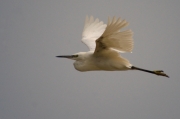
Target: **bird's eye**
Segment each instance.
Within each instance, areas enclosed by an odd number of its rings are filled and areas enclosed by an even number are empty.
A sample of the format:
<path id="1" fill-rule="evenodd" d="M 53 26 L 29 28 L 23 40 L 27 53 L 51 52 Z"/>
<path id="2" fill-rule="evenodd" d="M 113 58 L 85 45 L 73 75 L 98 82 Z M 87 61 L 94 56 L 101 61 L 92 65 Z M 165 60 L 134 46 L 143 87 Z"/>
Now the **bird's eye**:
<path id="1" fill-rule="evenodd" d="M 74 57 L 78 57 L 78 55 L 71 55 Z"/>

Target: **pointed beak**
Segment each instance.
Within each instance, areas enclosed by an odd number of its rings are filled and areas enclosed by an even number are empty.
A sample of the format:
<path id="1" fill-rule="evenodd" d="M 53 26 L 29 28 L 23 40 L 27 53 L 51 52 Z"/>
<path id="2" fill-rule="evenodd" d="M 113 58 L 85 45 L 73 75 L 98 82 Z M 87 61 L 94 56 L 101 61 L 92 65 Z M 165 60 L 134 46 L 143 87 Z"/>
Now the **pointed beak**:
<path id="1" fill-rule="evenodd" d="M 73 58 L 73 56 L 71 55 L 64 55 L 60 56 L 55 56 L 58 58 Z"/>

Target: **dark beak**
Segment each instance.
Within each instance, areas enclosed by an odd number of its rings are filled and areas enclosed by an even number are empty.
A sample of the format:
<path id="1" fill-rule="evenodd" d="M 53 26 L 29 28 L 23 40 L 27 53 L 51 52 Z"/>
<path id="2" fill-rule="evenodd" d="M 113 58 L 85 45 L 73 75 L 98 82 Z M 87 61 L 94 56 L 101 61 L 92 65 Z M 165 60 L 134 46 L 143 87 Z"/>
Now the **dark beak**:
<path id="1" fill-rule="evenodd" d="M 55 56 L 58 58 L 73 58 L 73 56 L 71 55 L 65 55 L 61 56 Z"/>

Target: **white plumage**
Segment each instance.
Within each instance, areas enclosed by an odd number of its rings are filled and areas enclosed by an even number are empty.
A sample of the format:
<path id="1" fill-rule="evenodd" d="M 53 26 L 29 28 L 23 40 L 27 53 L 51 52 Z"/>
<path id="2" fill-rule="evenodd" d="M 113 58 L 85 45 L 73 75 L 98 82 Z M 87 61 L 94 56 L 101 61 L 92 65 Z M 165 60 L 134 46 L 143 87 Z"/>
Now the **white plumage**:
<path id="1" fill-rule="evenodd" d="M 88 46 L 89 50 L 88 52 L 80 52 L 73 55 L 63 56 L 56 56 L 62 58 L 67 58 L 75 60 L 74 65 L 75 69 L 82 71 L 104 70 L 108 71 L 127 70 L 138 70 L 143 71 L 154 74 L 169 77 L 162 70 L 152 71 L 147 70 L 132 66 L 128 60 L 122 57 L 119 53 L 132 52 L 133 48 L 133 34 L 131 30 L 126 30 L 122 31 L 122 28 L 126 27 L 129 23 L 125 20 L 123 20 L 120 18 L 116 19 L 116 17 L 110 18 L 109 17 L 107 25 L 98 19 L 94 19 L 92 16 L 90 17 L 87 16 L 85 22 L 84 29 L 82 35 L 82 42 L 86 44 Z"/>
<path id="2" fill-rule="evenodd" d="M 87 15 L 85 22 L 84 29 L 82 35 L 82 42 L 86 44 L 89 48 L 90 51 L 94 51 L 95 47 L 96 47 L 95 42 L 103 33 L 107 25 L 105 24 L 101 21 L 99 21 L 99 19 L 94 20 L 94 19 L 91 15 L 90 19 Z"/>

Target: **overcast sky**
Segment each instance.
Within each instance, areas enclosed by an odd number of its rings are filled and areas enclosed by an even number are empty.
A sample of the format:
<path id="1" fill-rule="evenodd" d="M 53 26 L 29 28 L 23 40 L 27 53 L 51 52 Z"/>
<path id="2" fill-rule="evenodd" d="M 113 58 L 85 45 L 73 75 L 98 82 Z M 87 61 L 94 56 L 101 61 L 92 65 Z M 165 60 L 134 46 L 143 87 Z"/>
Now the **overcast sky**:
<path id="1" fill-rule="evenodd" d="M 180 0 L 87 0 L 10 0 L 0 0 L 0 119 L 180 119 L 180 53 Z M 119 71 L 109 72 L 105 71 L 79 72 L 74 69 L 72 60 L 55 58 L 58 55 L 70 55 L 82 51 L 88 51 L 88 48 L 80 41 L 86 15 L 92 15 L 106 23 L 108 16 L 116 16 L 127 20 L 131 24 L 127 27 L 134 32 L 134 48 L 133 53 L 121 54 L 125 57 L 135 66 L 152 70 L 163 69 L 171 78 L 162 77 L 138 71 Z"/>

